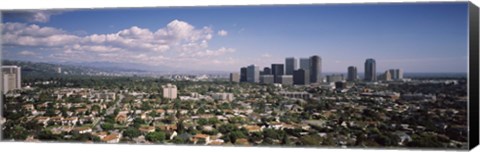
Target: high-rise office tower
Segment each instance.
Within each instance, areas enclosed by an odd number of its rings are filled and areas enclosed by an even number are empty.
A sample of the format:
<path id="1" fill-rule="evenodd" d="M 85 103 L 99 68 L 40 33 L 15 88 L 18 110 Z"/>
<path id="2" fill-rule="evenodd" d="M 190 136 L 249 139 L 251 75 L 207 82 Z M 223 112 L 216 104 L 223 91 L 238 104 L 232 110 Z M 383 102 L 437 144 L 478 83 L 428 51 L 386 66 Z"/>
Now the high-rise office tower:
<path id="1" fill-rule="evenodd" d="M 391 81 L 392 80 L 393 74 L 392 75 L 391 71 L 387 70 L 388 71 L 385 71 L 384 75 L 384 79 L 382 80 L 387 81 Z"/>
<path id="2" fill-rule="evenodd" d="M 284 75 L 284 65 L 282 64 L 272 64 L 271 67 L 271 71 L 273 76 L 274 74 L 274 83 L 281 83 L 281 79 L 280 76 L 283 75 Z"/>
<path id="3" fill-rule="evenodd" d="M 396 69 L 397 79 L 403 79 L 403 70 L 401 69 Z"/>
<path id="4" fill-rule="evenodd" d="M 357 77 L 358 72 L 357 74 L 357 68 L 354 66 L 349 66 L 348 68 L 347 81 L 354 81 L 358 78 Z"/>
<path id="5" fill-rule="evenodd" d="M 293 80 L 294 82 L 293 83 L 297 85 L 308 85 L 310 78 L 309 80 L 310 75 L 308 70 L 300 69 L 294 71 Z"/>
<path id="6" fill-rule="evenodd" d="M 398 79 L 398 73 L 396 72 L 399 72 L 395 69 L 392 69 L 388 70 L 391 76 L 391 79 L 396 80 Z"/>
<path id="7" fill-rule="evenodd" d="M 376 63 L 374 59 L 373 59 L 370 58 L 365 61 L 365 81 L 368 81 L 373 82 L 377 80 L 376 71 Z"/>
<path id="8" fill-rule="evenodd" d="M 236 73 L 230 73 L 230 82 L 240 82 L 240 74 L 235 72 Z"/>
<path id="9" fill-rule="evenodd" d="M 308 58 L 300 58 L 300 69 L 309 70 L 310 70 L 310 59 Z"/>
<path id="10" fill-rule="evenodd" d="M 241 71 L 240 74 L 240 82 L 247 82 L 247 68 L 246 67 L 242 67 L 240 71 Z"/>
<path id="11" fill-rule="evenodd" d="M 163 97 L 169 99 L 176 99 L 177 97 L 177 88 L 176 86 L 169 83 L 169 84 L 162 86 L 163 90 Z"/>
<path id="12" fill-rule="evenodd" d="M 264 67 L 263 71 L 263 75 L 271 75 L 272 73 L 271 74 L 271 69 L 268 67 Z"/>
<path id="13" fill-rule="evenodd" d="M 310 57 L 310 83 L 317 83 L 321 81 L 321 58 L 318 56 L 315 55 Z"/>
<path id="14" fill-rule="evenodd" d="M 247 82 L 258 83 L 260 79 L 259 80 L 260 72 L 259 67 L 255 65 L 251 65 L 247 67 Z"/>
<path id="15" fill-rule="evenodd" d="M 288 75 L 293 75 L 294 70 L 297 70 L 298 69 L 297 60 L 293 57 L 288 57 L 290 58 L 286 58 L 285 61 L 285 74 Z"/>
<path id="16" fill-rule="evenodd" d="M 18 89 L 22 88 L 21 87 L 21 67 L 17 66 L 2 66 L 2 70 L 3 82 L 2 89 L 4 94 L 11 90 Z"/>

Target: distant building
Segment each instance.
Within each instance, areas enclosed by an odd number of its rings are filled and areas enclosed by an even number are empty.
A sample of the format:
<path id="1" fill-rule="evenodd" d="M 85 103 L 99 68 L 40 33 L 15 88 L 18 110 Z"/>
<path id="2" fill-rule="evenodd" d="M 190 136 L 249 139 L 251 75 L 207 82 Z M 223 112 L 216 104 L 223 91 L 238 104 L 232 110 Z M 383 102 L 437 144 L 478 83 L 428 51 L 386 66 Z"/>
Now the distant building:
<path id="1" fill-rule="evenodd" d="M 332 82 L 343 81 L 344 79 L 344 78 L 343 74 L 331 74 L 333 75 L 328 75 L 327 78 L 327 82 L 332 83 Z"/>
<path id="2" fill-rule="evenodd" d="M 310 82 L 313 83 L 317 83 L 321 81 L 321 58 L 318 56 L 315 55 L 310 57 Z"/>
<path id="3" fill-rule="evenodd" d="M 401 69 L 396 69 L 396 71 L 397 77 L 396 75 L 397 79 L 403 79 L 403 70 Z"/>
<path id="4" fill-rule="evenodd" d="M 57 69 L 57 73 L 61 74 L 62 72 L 62 71 L 61 67 L 58 67 Z"/>
<path id="5" fill-rule="evenodd" d="M 308 85 L 310 80 L 310 75 L 309 70 L 299 69 L 297 70 L 295 70 L 293 76 L 293 81 L 294 81 L 293 83 L 297 85 Z"/>
<path id="6" fill-rule="evenodd" d="M 233 93 L 213 93 L 212 96 L 213 99 L 217 100 L 228 101 L 232 101 L 234 100 L 234 96 Z"/>
<path id="7" fill-rule="evenodd" d="M 282 75 L 280 76 L 281 82 L 281 84 L 284 85 L 293 85 L 293 76 L 291 75 Z"/>
<path id="8" fill-rule="evenodd" d="M 392 80 L 392 76 L 393 76 L 391 73 L 392 70 L 388 70 L 383 73 L 385 74 L 380 75 L 379 79 L 385 81 L 391 81 Z M 394 69 L 393 71 L 395 71 Z"/>
<path id="9" fill-rule="evenodd" d="M 293 72 L 298 69 L 297 60 L 293 57 L 288 57 L 290 58 L 286 58 L 285 61 L 285 74 L 288 75 L 293 75 Z"/>
<path id="10" fill-rule="evenodd" d="M 373 59 L 370 58 L 365 61 L 365 81 L 369 81 L 372 82 L 377 81 L 376 70 L 376 63 L 374 59 Z"/>
<path id="11" fill-rule="evenodd" d="M 22 88 L 21 87 L 21 67 L 17 66 L 2 66 L 2 70 L 3 82 L 2 89 L 4 94 L 11 90 L 18 89 Z"/>
<path id="12" fill-rule="evenodd" d="M 163 98 L 170 99 L 176 99 L 177 97 L 177 88 L 176 86 L 171 84 L 166 84 L 168 85 L 164 85 L 162 86 L 163 90 Z"/>
<path id="13" fill-rule="evenodd" d="M 240 70 L 240 82 L 247 82 L 247 68 L 246 67 L 242 67 Z"/>
<path id="14" fill-rule="evenodd" d="M 230 82 L 240 82 L 240 74 L 238 73 L 230 73 Z"/>
<path id="15" fill-rule="evenodd" d="M 268 75 L 261 75 L 260 78 L 260 83 L 265 84 L 273 84 L 274 82 L 274 76 L 270 74 Z"/>
<path id="16" fill-rule="evenodd" d="M 259 82 L 259 78 L 260 74 L 259 67 L 255 65 L 251 65 L 247 67 L 247 82 L 256 83 L 258 83 Z"/>
<path id="17" fill-rule="evenodd" d="M 271 69 L 268 67 L 264 67 L 263 71 L 263 75 L 268 75 L 272 74 Z"/>
<path id="18" fill-rule="evenodd" d="M 388 71 L 391 75 L 391 79 L 395 80 L 399 79 L 398 78 L 397 70 L 395 69 L 389 69 Z"/>
<path id="19" fill-rule="evenodd" d="M 312 98 L 312 94 L 311 94 L 307 92 L 287 92 L 284 91 L 277 93 L 282 96 L 290 98 L 294 98 L 307 99 Z"/>
<path id="20" fill-rule="evenodd" d="M 300 69 L 309 70 L 310 70 L 310 59 L 308 58 L 300 58 Z"/>
<path id="21" fill-rule="evenodd" d="M 335 89 L 337 90 L 341 90 L 347 88 L 347 83 L 346 82 L 338 81 L 336 82 L 335 83 Z"/>
<path id="22" fill-rule="evenodd" d="M 284 71 L 284 65 L 282 64 L 272 64 L 271 67 L 272 65 L 271 71 L 272 69 L 272 74 L 274 77 L 274 83 L 281 83 L 281 79 L 280 76 L 285 74 Z"/>
<path id="23" fill-rule="evenodd" d="M 103 99 L 105 101 L 111 101 L 116 100 L 116 93 L 114 92 L 109 92 L 105 91 L 105 92 L 96 93 L 95 96 L 95 97 L 99 99 Z"/>
<path id="24" fill-rule="evenodd" d="M 391 75 L 393 80 L 399 80 L 403 79 L 403 73 L 402 69 L 390 69 L 389 71 Z"/>
<path id="25" fill-rule="evenodd" d="M 356 80 L 358 76 L 356 75 L 358 74 L 357 71 L 357 67 L 353 66 L 349 66 L 348 68 L 347 81 L 354 81 Z"/>
<path id="26" fill-rule="evenodd" d="M 360 96 L 373 97 L 378 97 L 387 98 L 391 99 L 396 100 L 400 98 L 400 93 L 388 91 L 379 91 L 381 92 L 367 93 L 361 93 Z"/>

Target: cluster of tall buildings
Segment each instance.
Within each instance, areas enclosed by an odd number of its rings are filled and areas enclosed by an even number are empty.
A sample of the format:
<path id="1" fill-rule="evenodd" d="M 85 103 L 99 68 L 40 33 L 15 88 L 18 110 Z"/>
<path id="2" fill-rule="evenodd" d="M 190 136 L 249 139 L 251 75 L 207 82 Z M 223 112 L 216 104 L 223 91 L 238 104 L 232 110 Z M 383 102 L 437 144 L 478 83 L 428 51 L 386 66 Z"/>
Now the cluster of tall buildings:
<path id="1" fill-rule="evenodd" d="M 300 58 L 299 61 L 293 57 L 289 57 L 285 59 L 285 63 L 279 63 L 271 64 L 271 67 L 265 67 L 262 69 L 255 65 L 240 68 L 240 73 L 235 72 L 230 74 L 230 81 L 235 82 L 245 82 L 269 84 L 277 83 L 282 84 L 289 85 L 293 84 L 298 85 L 307 85 L 313 83 L 318 83 L 323 81 L 322 75 L 322 69 L 321 58 L 315 55 L 308 58 Z M 385 81 L 398 80 L 403 79 L 403 71 L 400 69 L 390 69 L 381 75 L 377 75 L 375 59 L 367 58 L 364 64 L 364 76 L 363 80 L 366 82 L 375 82 L 379 80 Z M 357 81 L 359 78 L 357 67 L 353 66 L 348 66 L 346 78 L 343 74 L 334 74 L 326 76 L 326 82 L 335 82 L 347 80 L 348 81 Z"/>
<path id="2" fill-rule="evenodd" d="M 4 94 L 11 90 L 18 89 L 22 88 L 21 87 L 21 68 L 18 66 L 2 66 L 2 79 L 3 77 L 2 91 Z"/>
<path id="3" fill-rule="evenodd" d="M 388 70 L 387 70 L 381 75 L 379 77 L 380 80 L 389 81 L 394 80 L 398 80 L 403 79 L 403 71 L 400 69 L 390 69 Z"/>
<path id="4" fill-rule="evenodd" d="M 306 85 L 312 83 L 318 83 L 322 81 L 321 72 L 321 58 L 316 55 L 306 58 L 300 58 L 300 63 L 295 57 L 289 57 L 285 59 L 285 63 L 275 63 L 268 67 L 264 67 L 261 71 L 259 66 L 254 65 L 254 64 L 240 69 L 240 73 L 230 73 L 230 81 L 235 82 L 246 82 L 257 83 L 270 84 L 277 83 L 287 85 L 291 85 L 295 84 L 300 85 Z"/>
<path id="5" fill-rule="evenodd" d="M 364 64 L 365 68 L 364 79 L 364 81 L 370 82 L 374 82 L 380 80 L 384 81 L 399 80 L 403 79 L 403 73 L 402 69 L 391 69 L 387 70 L 382 74 L 378 76 L 377 77 L 376 66 L 376 62 L 374 59 L 370 58 L 366 60 Z M 358 80 L 358 74 L 357 67 L 353 66 L 349 66 L 348 69 L 347 77 L 347 81 L 354 81 Z"/>

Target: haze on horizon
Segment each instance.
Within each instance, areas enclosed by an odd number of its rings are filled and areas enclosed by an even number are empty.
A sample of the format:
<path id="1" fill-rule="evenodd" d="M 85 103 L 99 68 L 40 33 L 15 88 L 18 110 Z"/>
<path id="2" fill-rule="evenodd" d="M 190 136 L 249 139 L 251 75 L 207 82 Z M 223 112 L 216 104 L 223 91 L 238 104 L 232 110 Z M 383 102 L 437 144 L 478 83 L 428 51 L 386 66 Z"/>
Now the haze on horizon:
<path id="1" fill-rule="evenodd" d="M 346 72 L 349 65 L 357 66 L 359 72 L 363 72 L 365 59 L 375 58 L 378 72 L 393 68 L 402 68 L 406 72 L 467 72 L 468 2 L 452 2 L 448 3 L 361 4 L 265 6 L 193 7 L 110 9 L 70 10 L 2 11 L 2 58 L 8 60 L 16 60 L 40 62 L 113 62 L 142 64 L 152 66 L 177 68 L 181 69 L 239 71 L 240 67 L 256 64 L 262 68 L 274 63 L 284 63 L 286 57 L 306 58 L 315 55 L 321 56 L 323 72 Z"/>

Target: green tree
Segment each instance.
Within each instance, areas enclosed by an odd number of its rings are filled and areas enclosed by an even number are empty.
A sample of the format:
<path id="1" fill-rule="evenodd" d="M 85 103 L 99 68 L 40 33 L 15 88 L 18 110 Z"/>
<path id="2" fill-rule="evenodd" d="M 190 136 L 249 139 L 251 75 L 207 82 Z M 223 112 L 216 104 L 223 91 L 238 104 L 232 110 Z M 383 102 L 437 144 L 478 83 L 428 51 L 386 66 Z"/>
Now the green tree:
<path id="1" fill-rule="evenodd" d="M 166 137 L 164 132 L 150 132 L 152 133 L 148 133 L 146 136 L 146 138 L 148 141 L 155 142 L 162 142 L 164 141 Z"/>
<path id="2" fill-rule="evenodd" d="M 240 131 L 238 130 L 236 131 L 234 131 L 229 134 L 230 139 L 232 143 L 235 143 L 237 139 L 242 138 L 246 138 L 247 136 Z"/>
<path id="3" fill-rule="evenodd" d="M 141 135 L 141 133 L 138 129 L 131 127 L 127 128 L 123 133 L 123 135 L 126 137 L 133 138 L 137 137 Z"/>
<path id="4" fill-rule="evenodd" d="M 101 126 L 102 129 L 108 131 L 109 130 L 113 130 L 114 128 L 114 124 L 105 122 L 105 124 L 104 122 Z"/>

